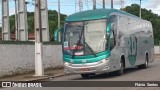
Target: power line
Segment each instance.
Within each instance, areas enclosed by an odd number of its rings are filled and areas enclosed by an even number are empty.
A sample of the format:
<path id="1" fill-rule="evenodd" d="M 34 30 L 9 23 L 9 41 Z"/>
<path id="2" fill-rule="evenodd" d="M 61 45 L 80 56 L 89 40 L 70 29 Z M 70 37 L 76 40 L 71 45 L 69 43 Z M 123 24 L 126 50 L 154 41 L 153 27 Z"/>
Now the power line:
<path id="1" fill-rule="evenodd" d="M 85 1 L 86 6 L 89 10 L 88 2 L 90 1 L 86 0 Z"/>
<path id="2" fill-rule="evenodd" d="M 93 9 L 96 9 L 96 0 L 93 0 Z"/>
<path id="3" fill-rule="evenodd" d="M 113 9 L 113 0 L 111 0 L 111 9 Z"/>
<path id="4" fill-rule="evenodd" d="M 81 12 L 83 8 L 83 1 L 82 0 L 78 0 L 79 6 L 79 11 Z"/>
<path id="5" fill-rule="evenodd" d="M 73 4 L 61 4 L 61 6 L 76 6 Z M 48 4 L 48 6 L 58 6 L 58 4 Z"/>
<path id="6" fill-rule="evenodd" d="M 102 4 L 103 2 L 103 9 L 105 9 L 105 0 L 103 0 Z"/>
<path id="7" fill-rule="evenodd" d="M 102 1 L 96 0 L 99 1 L 95 3 L 98 5 L 102 7 L 104 6 L 98 3 L 98 2 L 103 3 Z"/>

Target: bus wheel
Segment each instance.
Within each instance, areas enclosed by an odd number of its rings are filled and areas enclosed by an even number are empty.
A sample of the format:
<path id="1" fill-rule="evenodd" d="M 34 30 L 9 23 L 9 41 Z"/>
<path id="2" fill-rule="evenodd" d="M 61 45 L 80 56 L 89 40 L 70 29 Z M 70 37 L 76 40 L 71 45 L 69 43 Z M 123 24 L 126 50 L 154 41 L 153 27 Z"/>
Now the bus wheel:
<path id="1" fill-rule="evenodd" d="M 120 64 L 120 68 L 117 72 L 117 76 L 118 74 L 119 76 L 123 74 L 124 72 L 124 64 L 122 60 L 121 60 Z"/>
<path id="2" fill-rule="evenodd" d="M 84 78 L 88 78 L 90 74 L 81 74 L 81 77 Z"/>
<path id="3" fill-rule="evenodd" d="M 145 64 L 139 65 L 138 68 L 142 69 L 146 69 L 148 66 L 148 60 L 149 62 L 148 53 L 145 58 Z"/>

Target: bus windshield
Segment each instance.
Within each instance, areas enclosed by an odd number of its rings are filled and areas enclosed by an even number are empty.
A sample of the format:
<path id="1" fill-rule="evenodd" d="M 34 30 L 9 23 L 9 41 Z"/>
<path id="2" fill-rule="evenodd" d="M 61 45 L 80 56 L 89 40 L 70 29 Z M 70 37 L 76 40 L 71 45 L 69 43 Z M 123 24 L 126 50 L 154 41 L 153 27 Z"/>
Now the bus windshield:
<path id="1" fill-rule="evenodd" d="M 107 40 L 106 35 L 106 25 L 107 20 L 105 19 L 103 19 L 101 20 L 84 21 L 80 22 L 67 22 L 65 25 L 64 37 L 63 48 L 64 54 L 67 54 L 77 56 L 88 55 L 92 55 L 97 56 L 94 54 L 102 52 L 106 50 L 106 45 Z"/>

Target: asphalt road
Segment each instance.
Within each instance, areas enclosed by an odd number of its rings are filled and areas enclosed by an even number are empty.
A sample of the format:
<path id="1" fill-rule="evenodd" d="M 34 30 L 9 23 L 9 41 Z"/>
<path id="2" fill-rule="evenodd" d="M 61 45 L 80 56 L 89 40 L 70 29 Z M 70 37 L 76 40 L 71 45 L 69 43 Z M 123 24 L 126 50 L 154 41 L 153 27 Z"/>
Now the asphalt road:
<path id="1" fill-rule="evenodd" d="M 76 81 L 74 80 L 83 81 L 160 81 L 160 58 L 159 61 L 157 57 L 156 60 L 152 63 L 150 63 L 148 68 L 146 69 L 142 69 L 134 68 L 126 69 L 123 75 L 122 76 L 118 76 L 114 73 L 106 74 L 101 74 L 94 76 L 92 76 L 86 79 L 84 79 L 79 75 L 72 75 L 55 78 L 49 80 L 54 81 L 62 81 L 71 80 L 72 82 L 72 80 Z"/>
<path id="2" fill-rule="evenodd" d="M 81 78 L 81 76 L 79 75 L 74 75 L 64 76 L 56 78 L 52 78 L 44 81 L 74 81 L 75 81 L 79 80 L 77 81 L 159 81 L 160 83 L 160 58 L 156 58 L 156 60 L 152 63 L 149 64 L 149 68 L 145 69 L 140 69 L 136 68 L 126 69 L 124 75 L 120 76 L 115 75 L 114 73 L 108 74 L 102 74 L 90 77 L 91 78 L 85 79 Z M 51 88 L 44 87 L 46 88 L 24 88 L 22 89 L 25 90 L 45 90 L 43 89 L 48 90 L 160 90 L 160 87 L 49 87 Z M 3 90 L 21 90 L 22 88 L 0 88 Z"/>

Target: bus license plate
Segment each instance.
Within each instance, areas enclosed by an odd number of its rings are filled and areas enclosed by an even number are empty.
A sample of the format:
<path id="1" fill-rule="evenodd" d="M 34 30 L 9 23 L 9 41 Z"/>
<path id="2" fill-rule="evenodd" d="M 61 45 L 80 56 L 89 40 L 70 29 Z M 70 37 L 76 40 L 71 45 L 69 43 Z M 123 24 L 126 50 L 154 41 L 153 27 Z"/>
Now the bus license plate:
<path id="1" fill-rule="evenodd" d="M 82 68 L 81 71 L 89 71 L 89 68 Z"/>

